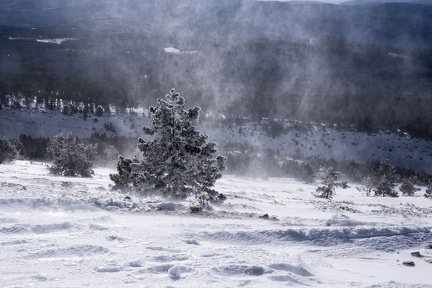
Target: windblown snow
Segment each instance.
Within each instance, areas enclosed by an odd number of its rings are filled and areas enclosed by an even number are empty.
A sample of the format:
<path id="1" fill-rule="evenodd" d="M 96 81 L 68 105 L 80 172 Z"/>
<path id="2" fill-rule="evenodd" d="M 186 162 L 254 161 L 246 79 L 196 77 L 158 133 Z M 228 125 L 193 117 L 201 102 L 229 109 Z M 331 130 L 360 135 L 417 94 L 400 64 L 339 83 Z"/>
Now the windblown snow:
<path id="1" fill-rule="evenodd" d="M 198 124 L 198 129 L 208 135 L 210 140 L 215 141 L 219 144 L 242 143 L 265 149 L 269 149 L 282 155 L 294 155 L 298 154 L 308 157 L 317 157 L 325 159 L 333 159 L 337 161 L 347 161 L 352 160 L 359 163 L 377 162 L 382 158 L 390 159 L 393 165 L 399 166 L 419 172 L 432 173 L 432 141 L 413 137 L 406 133 L 400 132 L 380 131 L 376 133 L 369 133 L 346 129 L 342 129 L 335 125 L 312 125 L 307 132 L 299 132 L 293 126 L 300 124 L 289 120 L 280 120 L 286 130 L 280 135 L 272 137 L 264 132 L 261 125 L 266 122 L 265 118 L 262 122 L 246 121 L 242 124 L 232 125 L 220 123 L 216 125 L 203 123 Z M 85 120 L 82 114 L 71 116 L 65 116 L 59 111 L 28 109 L 19 110 L 4 106 L 0 114 L 0 135 L 10 138 L 17 138 L 22 134 L 34 137 L 52 137 L 61 133 L 66 134 L 70 131 L 76 136 L 83 138 L 89 138 L 94 132 L 110 136 L 143 137 L 142 126 L 149 126 L 150 120 L 140 108 L 140 113 L 112 115 L 106 115 L 99 117 L 92 116 Z M 115 128 L 115 132 L 105 129 L 106 123 Z M 223 114 L 219 118 L 223 119 Z"/>
<path id="2" fill-rule="evenodd" d="M 210 211 L 199 213 L 190 213 L 189 202 L 176 202 L 153 198 L 145 198 L 113 192 L 110 188 L 109 173 L 115 173 L 114 169 L 96 168 L 94 178 L 70 178 L 49 175 L 45 163 L 21 161 L 0 166 L 0 287 L 289 287 L 431 287 L 432 251 L 424 247 L 432 241 L 432 202 L 423 197 L 424 188 L 413 197 L 402 196 L 398 198 L 368 197 L 357 191 L 353 183 L 348 190 L 339 190 L 332 201 L 315 198 L 310 194 L 317 186 L 303 184 L 289 178 L 271 178 L 267 180 L 240 178 L 227 175 L 218 182 L 216 189 L 227 196 L 226 202 Z M 415 267 L 404 265 L 403 261 L 414 261 Z M 410 252 L 419 252 L 422 257 L 413 257 Z"/>

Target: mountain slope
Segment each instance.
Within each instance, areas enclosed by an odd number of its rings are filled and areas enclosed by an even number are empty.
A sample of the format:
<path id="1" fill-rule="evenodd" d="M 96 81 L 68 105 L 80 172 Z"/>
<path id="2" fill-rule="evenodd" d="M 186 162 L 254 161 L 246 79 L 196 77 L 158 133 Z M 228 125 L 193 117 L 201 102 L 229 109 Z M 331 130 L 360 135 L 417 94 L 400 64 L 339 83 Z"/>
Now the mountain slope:
<path id="1" fill-rule="evenodd" d="M 252 147 L 264 151 L 268 149 L 283 156 L 298 157 L 316 157 L 320 159 L 333 159 L 337 161 L 354 161 L 358 163 L 370 163 L 377 162 L 382 158 L 387 158 L 391 160 L 392 164 L 419 172 L 432 173 L 432 141 L 411 137 L 408 133 L 385 131 L 378 131 L 374 133 L 363 132 L 335 125 L 315 124 L 299 121 L 265 119 L 260 121 L 233 119 L 229 120 L 206 118 L 202 116 L 198 129 L 208 135 L 211 141 L 215 141 L 220 145 L 234 146 L 240 144 Z M 66 116 L 58 111 L 48 111 L 44 112 L 3 108 L 0 112 L 0 135 L 10 138 L 17 138 L 22 134 L 35 138 L 40 137 L 51 137 L 60 133 L 66 134 L 70 131 L 80 138 L 88 138 L 94 133 L 105 134 L 109 136 L 120 136 L 136 138 L 143 137 L 142 127 L 150 125 L 150 119 L 141 114 L 125 114 L 97 117 L 91 116 L 85 121 L 81 113 L 73 116 Z M 112 124 L 112 129 L 107 129 Z M 131 152 L 134 147 L 130 146 Z"/>
<path id="2" fill-rule="evenodd" d="M 362 129 L 377 130 L 397 127 L 423 137 L 432 137 L 430 126 L 432 117 L 427 108 L 431 102 L 432 80 L 432 6 L 406 3 L 389 3 L 354 6 L 323 3 L 310 3 L 239 1 L 140 1 L 132 0 L 119 3 L 111 1 L 40 1 L 36 2 L 8 0 L 0 3 L 0 76 L 0 96 L 22 93 L 31 96 L 37 95 L 47 103 L 57 95 L 69 100 L 100 105 L 112 104 L 122 108 L 151 103 L 173 87 L 188 94 L 189 100 L 196 105 L 229 114 L 239 114 L 256 118 L 273 116 L 354 125 Z M 171 47 L 183 53 L 168 53 L 165 49 Z"/>

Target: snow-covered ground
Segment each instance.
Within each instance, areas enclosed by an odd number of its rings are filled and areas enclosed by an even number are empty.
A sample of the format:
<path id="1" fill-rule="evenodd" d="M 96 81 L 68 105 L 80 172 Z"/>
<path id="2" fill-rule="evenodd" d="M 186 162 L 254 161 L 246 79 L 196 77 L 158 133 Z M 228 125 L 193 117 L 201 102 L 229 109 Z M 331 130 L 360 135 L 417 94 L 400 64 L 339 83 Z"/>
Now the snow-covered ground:
<path id="1" fill-rule="evenodd" d="M 225 176 L 217 184 L 217 190 L 228 195 L 226 202 L 210 211 L 195 214 L 188 211 L 189 202 L 178 203 L 129 195 L 131 199 L 110 190 L 109 174 L 116 171 L 105 168 L 96 168 L 94 178 L 70 178 L 50 175 L 44 163 L 18 161 L 0 166 L 0 287 L 301 287 L 432 287 L 431 268 L 432 250 L 424 249 L 425 245 L 432 242 L 432 201 L 423 198 L 424 188 L 413 197 L 385 198 L 364 196 L 353 187 L 346 190 L 339 189 L 333 201 L 315 198 L 310 194 L 317 186 L 303 184 L 291 179 L 258 180 Z M 403 265 L 402 261 L 415 261 L 414 267 Z M 410 254 L 417 251 L 425 257 L 414 257 Z"/>

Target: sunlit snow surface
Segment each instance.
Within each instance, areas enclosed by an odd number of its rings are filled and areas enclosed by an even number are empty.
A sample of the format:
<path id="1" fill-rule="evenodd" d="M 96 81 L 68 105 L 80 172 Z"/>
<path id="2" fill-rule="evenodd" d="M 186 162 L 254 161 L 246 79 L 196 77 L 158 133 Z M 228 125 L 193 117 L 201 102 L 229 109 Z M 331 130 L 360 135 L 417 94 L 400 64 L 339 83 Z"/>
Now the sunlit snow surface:
<path id="1" fill-rule="evenodd" d="M 310 194 L 316 186 L 303 184 L 291 179 L 249 179 L 226 176 L 219 181 L 216 188 L 229 197 L 224 204 L 202 214 L 190 214 L 187 202 L 178 203 L 131 196 L 131 200 L 125 200 L 125 195 L 110 191 L 109 173 L 114 173 L 112 169 L 97 169 L 94 178 L 76 178 L 51 176 L 43 163 L 17 161 L 12 164 L 0 165 L 0 287 L 302 287 L 432 287 L 431 266 L 426 260 L 432 259 L 432 250 L 423 249 L 424 245 L 432 241 L 432 201 L 423 198 L 424 188 L 414 197 L 385 198 L 364 196 L 355 189 L 355 183 L 349 190 L 338 190 L 333 202 L 315 198 Z M 404 260 L 414 260 L 415 268 L 402 265 Z M 425 257 L 416 259 L 409 254 L 417 250 Z M 269 219 L 258 218 L 269 213 Z"/>

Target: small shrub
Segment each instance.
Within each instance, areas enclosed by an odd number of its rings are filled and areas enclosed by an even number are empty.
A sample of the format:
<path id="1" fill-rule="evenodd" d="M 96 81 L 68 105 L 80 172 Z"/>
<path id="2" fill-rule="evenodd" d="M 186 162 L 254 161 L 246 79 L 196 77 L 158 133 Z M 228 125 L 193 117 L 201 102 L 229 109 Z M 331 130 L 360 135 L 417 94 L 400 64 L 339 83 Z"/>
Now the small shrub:
<path id="1" fill-rule="evenodd" d="M 321 167 L 320 172 L 322 175 L 321 182 L 324 186 L 319 186 L 313 194 L 317 197 L 321 198 L 330 199 L 334 196 L 336 187 L 340 187 L 344 189 L 348 188 L 347 182 L 338 182 L 338 181 L 342 174 L 338 171 L 336 171 L 333 167 L 325 168 Z"/>
<path id="2" fill-rule="evenodd" d="M 415 192 L 421 190 L 418 188 L 416 188 L 414 183 L 416 183 L 417 179 L 414 175 L 413 177 L 405 178 L 402 181 L 402 183 L 400 187 L 400 191 L 401 191 L 403 195 L 411 196 L 415 196 L 414 195 Z"/>
<path id="3" fill-rule="evenodd" d="M 432 183 L 430 183 L 427 188 L 425 192 L 424 197 L 427 198 L 432 199 Z"/>
<path id="4" fill-rule="evenodd" d="M 362 182 L 363 182 L 364 185 L 360 187 L 357 187 L 357 190 L 360 192 L 364 192 L 366 196 L 370 196 L 373 190 L 373 184 L 371 176 L 367 176 L 365 177 L 364 177 Z"/>

